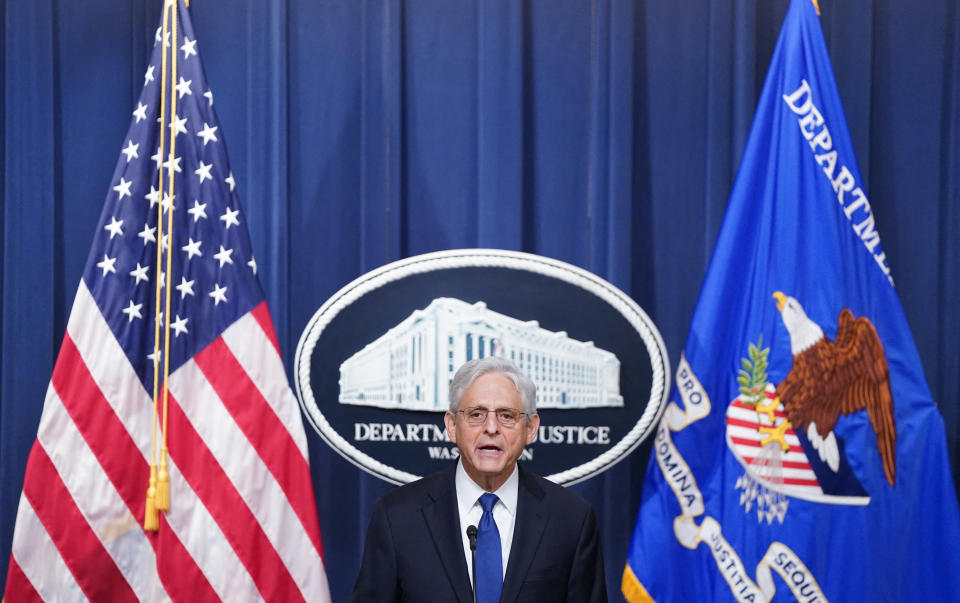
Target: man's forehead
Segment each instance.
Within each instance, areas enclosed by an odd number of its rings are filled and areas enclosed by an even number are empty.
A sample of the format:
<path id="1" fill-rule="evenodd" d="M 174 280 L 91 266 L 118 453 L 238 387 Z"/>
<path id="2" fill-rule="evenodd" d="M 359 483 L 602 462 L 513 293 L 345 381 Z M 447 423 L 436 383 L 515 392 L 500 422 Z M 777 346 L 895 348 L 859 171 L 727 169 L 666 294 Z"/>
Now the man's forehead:
<path id="1" fill-rule="evenodd" d="M 477 377 L 464 392 L 465 395 L 476 395 L 482 392 L 486 392 L 491 393 L 495 392 L 499 395 L 520 395 L 515 383 L 507 376 L 497 373 L 486 373 Z"/>
<path id="2" fill-rule="evenodd" d="M 481 406 L 487 408 L 494 408 L 503 407 L 505 403 L 509 406 L 522 406 L 522 398 L 513 381 L 507 377 L 498 373 L 487 373 L 476 378 L 473 382 L 462 394 L 461 403 L 461 408 Z"/>

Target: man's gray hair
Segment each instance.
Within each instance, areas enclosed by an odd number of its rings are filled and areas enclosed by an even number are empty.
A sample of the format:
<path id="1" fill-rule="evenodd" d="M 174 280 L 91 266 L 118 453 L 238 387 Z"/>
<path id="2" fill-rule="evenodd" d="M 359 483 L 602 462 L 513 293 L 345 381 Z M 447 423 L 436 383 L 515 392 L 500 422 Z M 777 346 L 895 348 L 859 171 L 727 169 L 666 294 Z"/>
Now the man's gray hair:
<path id="1" fill-rule="evenodd" d="M 463 392 L 470 387 L 477 378 L 485 374 L 496 373 L 510 379 L 514 384 L 521 397 L 524 410 L 531 414 L 536 412 L 536 387 L 533 381 L 523 373 L 510 361 L 501 357 L 490 356 L 483 358 L 478 358 L 465 363 L 457 371 L 450 385 L 449 398 L 451 412 L 457 413 Z"/>

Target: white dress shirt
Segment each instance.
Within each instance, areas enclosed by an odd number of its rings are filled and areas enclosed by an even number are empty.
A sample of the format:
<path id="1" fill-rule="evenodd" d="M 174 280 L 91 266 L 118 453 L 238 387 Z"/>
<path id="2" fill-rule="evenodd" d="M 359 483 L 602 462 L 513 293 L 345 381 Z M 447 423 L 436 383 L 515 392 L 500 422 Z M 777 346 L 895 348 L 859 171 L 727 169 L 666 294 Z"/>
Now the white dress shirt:
<path id="1" fill-rule="evenodd" d="M 456 472 L 455 483 L 461 529 L 461 535 L 468 571 L 472 585 L 473 571 L 469 541 L 465 531 L 468 525 L 478 526 L 483 512 L 479 500 L 480 496 L 486 492 L 467 475 L 461 459 L 458 463 Z M 513 537 L 517 507 L 519 478 L 516 463 L 511 474 L 503 485 L 493 493 L 499 498 L 493 509 L 493 515 L 499 531 L 502 556 L 502 570 L 505 574 Z"/>

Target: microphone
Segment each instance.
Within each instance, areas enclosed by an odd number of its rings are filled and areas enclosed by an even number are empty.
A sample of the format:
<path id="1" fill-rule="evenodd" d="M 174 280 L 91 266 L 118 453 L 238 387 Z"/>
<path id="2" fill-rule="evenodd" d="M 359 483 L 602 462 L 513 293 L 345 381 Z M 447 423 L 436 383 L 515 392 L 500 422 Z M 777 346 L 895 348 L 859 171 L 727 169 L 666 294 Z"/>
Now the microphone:
<path id="1" fill-rule="evenodd" d="M 469 525 L 466 529 L 466 534 L 469 540 L 469 544 L 471 552 L 471 564 L 473 583 L 473 597 L 474 603 L 476 603 L 476 549 L 477 527 L 473 525 Z"/>

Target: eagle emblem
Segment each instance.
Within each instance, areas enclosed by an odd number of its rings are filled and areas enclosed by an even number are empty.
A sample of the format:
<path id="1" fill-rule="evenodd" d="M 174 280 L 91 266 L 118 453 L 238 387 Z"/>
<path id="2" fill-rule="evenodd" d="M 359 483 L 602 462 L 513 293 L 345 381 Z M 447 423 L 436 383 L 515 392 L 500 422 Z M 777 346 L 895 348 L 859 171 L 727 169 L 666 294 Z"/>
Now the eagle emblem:
<path id="1" fill-rule="evenodd" d="M 837 334 L 833 341 L 828 339 L 819 325 L 809 318 L 798 301 L 780 292 L 773 294 L 790 339 L 793 361 L 791 369 L 779 384 L 770 383 L 767 375 L 769 348 L 763 348 L 762 339 L 749 345 L 749 356 L 742 359 L 738 378 L 739 394 L 728 406 L 726 414 L 726 440 L 730 450 L 746 471 L 737 481 L 736 488 L 742 490 L 740 502 L 748 512 L 755 506 L 758 520 L 784 522 L 790 497 L 833 504 L 864 505 L 871 501 L 845 455 L 845 443 L 835 435 L 834 429 L 841 416 L 865 410 L 876 435 L 877 449 L 887 481 L 894 487 L 896 475 L 895 451 L 896 435 L 888 368 L 882 344 L 873 325 L 866 317 L 855 318 L 848 308 L 839 314 Z"/>
<path id="2" fill-rule="evenodd" d="M 865 317 L 855 318 L 847 307 L 839 315 L 837 333 L 834 342 L 827 339 L 819 325 L 809 318 L 797 300 L 778 291 L 773 294 L 784 325 L 790 336 L 793 365 L 786 377 L 775 388 L 793 429 L 804 432 L 810 442 L 830 468 L 837 472 L 840 460 L 836 437 L 833 431 L 839 417 L 866 409 L 875 435 L 887 482 L 895 486 L 895 451 L 896 433 L 888 368 L 882 344 L 872 323 Z"/>

